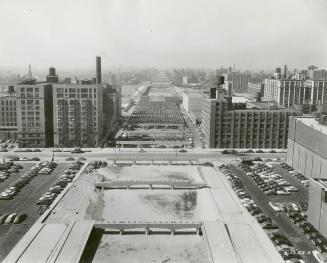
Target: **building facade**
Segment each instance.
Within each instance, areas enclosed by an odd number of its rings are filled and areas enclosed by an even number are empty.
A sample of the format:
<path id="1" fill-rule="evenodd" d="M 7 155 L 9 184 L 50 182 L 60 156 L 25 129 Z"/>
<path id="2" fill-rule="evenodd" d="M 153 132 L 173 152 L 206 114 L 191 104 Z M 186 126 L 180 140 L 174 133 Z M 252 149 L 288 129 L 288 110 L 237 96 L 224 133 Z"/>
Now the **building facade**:
<path id="1" fill-rule="evenodd" d="M 101 85 L 92 84 L 88 85 L 78 84 L 51 84 L 20 85 L 16 86 L 17 102 L 17 132 L 20 147 L 95 147 L 102 138 L 103 130 L 103 91 Z"/>
<path id="2" fill-rule="evenodd" d="M 101 85 L 91 84 L 55 84 L 53 87 L 53 115 L 54 137 L 54 145 L 60 147 L 94 147 L 101 141 L 103 132 L 103 90 Z"/>
<path id="3" fill-rule="evenodd" d="M 262 149 L 260 148 L 278 149 L 287 147 L 287 140 L 289 116 L 301 114 L 292 110 L 264 110 L 246 109 L 246 103 L 232 103 L 230 97 L 215 99 L 207 96 L 203 98 L 202 113 L 202 127 L 204 133 L 206 148 L 224 148 L 228 149 L 241 148 L 253 148 Z"/>
<path id="4" fill-rule="evenodd" d="M 314 178 L 310 180 L 309 192 L 308 213 L 308 221 L 323 235 L 327 238 L 327 179 L 320 179 Z"/>
<path id="5" fill-rule="evenodd" d="M 16 139 L 17 135 L 17 123 L 16 102 L 16 97 L 14 93 L 10 94 L 8 92 L 8 95 L 2 96 L 0 98 L 0 139 Z"/>
<path id="6" fill-rule="evenodd" d="M 250 74 L 243 73 L 237 72 L 231 72 L 223 74 L 223 75 L 225 79 L 225 84 L 226 90 L 229 90 L 231 94 L 228 95 L 232 95 L 236 92 L 247 92 L 248 86 L 248 84 L 250 80 Z"/>
<path id="7" fill-rule="evenodd" d="M 320 124 L 313 116 L 307 117 L 304 116 L 300 117 L 294 117 L 290 119 L 288 140 L 287 159 L 288 164 L 292 166 L 295 169 L 309 178 L 327 178 L 327 126 Z"/>
<path id="8" fill-rule="evenodd" d="M 104 88 L 103 95 L 103 115 L 104 117 L 103 122 L 104 136 L 109 132 L 113 131 L 122 115 L 121 110 L 121 86 L 117 85 L 108 85 Z"/>
<path id="9" fill-rule="evenodd" d="M 188 112 L 201 112 L 202 108 L 202 93 L 198 92 L 183 92 L 183 97 L 182 95 L 183 103 L 183 108 Z"/>
<path id="10" fill-rule="evenodd" d="M 289 107 L 292 105 L 299 105 L 308 104 L 317 105 L 323 103 L 327 101 L 327 80 L 320 80 L 280 79 L 266 79 L 265 82 L 264 92 L 264 96 L 265 100 L 276 101 L 280 107 Z"/>
<path id="11" fill-rule="evenodd" d="M 36 84 L 34 85 L 18 85 L 16 88 L 16 94 L 17 98 L 16 102 L 17 118 L 17 135 L 20 147 L 53 147 L 53 114 L 52 107 L 53 103 L 52 98 L 52 84 Z"/>

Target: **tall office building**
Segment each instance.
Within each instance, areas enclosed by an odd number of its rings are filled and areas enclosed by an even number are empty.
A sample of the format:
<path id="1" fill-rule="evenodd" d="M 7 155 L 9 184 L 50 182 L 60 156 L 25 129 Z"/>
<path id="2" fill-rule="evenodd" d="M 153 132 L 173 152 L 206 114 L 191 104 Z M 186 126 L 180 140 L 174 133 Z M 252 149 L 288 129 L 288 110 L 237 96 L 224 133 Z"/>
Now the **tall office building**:
<path id="1" fill-rule="evenodd" d="M 98 84 L 102 83 L 101 63 L 101 57 L 97 56 L 96 59 L 96 84 Z"/>
<path id="2" fill-rule="evenodd" d="M 17 135 L 20 147 L 53 147 L 53 117 L 52 84 L 33 84 L 31 85 L 17 85 L 16 90 L 17 102 L 16 100 L 17 110 Z"/>
<path id="3" fill-rule="evenodd" d="M 286 148 L 287 144 L 287 140 L 289 116 L 301 114 L 293 110 L 278 110 L 261 109 L 257 110 L 251 109 L 247 109 L 245 103 L 232 103 L 232 98 L 229 96 L 225 96 L 221 89 L 212 88 L 210 94 L 204 94 L 202 106 L 202 125 L 204 133 L 206 147 L 211 148 L 227 148 L 231 149 L 236 148 Z"/>
<path id="4" fill-rule="evenodd" d="M 58 75 L 56 73 L 56 69 L 54 67 L 50 67 L 49 70 L 49 74 L 47 76 L 47 83 L 58 83 L 59 81 Z"/>

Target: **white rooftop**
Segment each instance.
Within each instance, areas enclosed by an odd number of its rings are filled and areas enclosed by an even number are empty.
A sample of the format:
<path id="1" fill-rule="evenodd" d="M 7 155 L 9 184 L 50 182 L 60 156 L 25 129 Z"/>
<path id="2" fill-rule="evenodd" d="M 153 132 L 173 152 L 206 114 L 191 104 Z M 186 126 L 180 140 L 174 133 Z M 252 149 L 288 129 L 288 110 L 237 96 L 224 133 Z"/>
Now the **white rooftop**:
<path id="1" fill-rule="evenodd" d="M 313 117 L 297 117 L 296 120 L 303 123 L 304 124 L 311 127 L 312 128 L 316 130 L 321 132 L 322 133 L 327 134 L 327 126 L 319 124 L 319 122 Z"/>

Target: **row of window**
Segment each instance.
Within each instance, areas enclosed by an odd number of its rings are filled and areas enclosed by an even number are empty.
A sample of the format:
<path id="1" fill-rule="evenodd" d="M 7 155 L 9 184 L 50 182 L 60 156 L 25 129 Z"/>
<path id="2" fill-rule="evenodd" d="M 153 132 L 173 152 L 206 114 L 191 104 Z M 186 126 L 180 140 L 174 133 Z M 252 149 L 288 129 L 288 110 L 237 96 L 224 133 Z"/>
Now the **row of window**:
<path id="1" fill-rule="evenodd" d="M 0 100 L 0 104 L 3 106 L 15 106 L 16 105 L 16 101 L 12 100 L 8 101 L 9 100 L 3 101 L 5 100 Z"/>

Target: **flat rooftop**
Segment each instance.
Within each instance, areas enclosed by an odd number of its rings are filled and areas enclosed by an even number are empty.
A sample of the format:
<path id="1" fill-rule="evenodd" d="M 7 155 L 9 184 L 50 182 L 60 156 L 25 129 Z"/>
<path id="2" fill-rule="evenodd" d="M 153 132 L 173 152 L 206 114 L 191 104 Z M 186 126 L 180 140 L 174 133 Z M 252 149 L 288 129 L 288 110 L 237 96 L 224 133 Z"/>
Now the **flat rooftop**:
<path id="1" fill-rule="evenodd" d="M 327 126 L 319 124 L 319 122 L 313 117 L 296 117 L 296 120 L 318 131 L 327 135 Z"/>
<path id="2" fill-rule="evenodd" d="M 266 262 L 275 263 L 284 262 L 262 228 L 241 204 L 224 176 L 211 167 L 198 165 L 151 165 L 145 166 L 133 165 L 129 167 L 110 166 L 98 170 L 82 173 L 62 197 L 58 203 L 53 205 L 35 224 L 8 255 L 4 262 L 30 262 L 32 258 L 39 257 L 40 262 L 82 262 L 86 254 L 89 258 L 87 262 L 196 262 Z M 175 235 L 155 232 L 150 234 L 129 232 L 122 235 L 111 233 L 107 228 L 98 234 L 96 226 L 110 224 L 110 222 L 132 225 L 141 222 L 150 223 L 187 224 L 194 222 L 201 225 L 202 235 L 179 232 Z M 94 183 L 106 180 L 135 180 L 148 179 L 155 180 L 186 180 L 205 183 L 210 187 L 199 189 L 101 189 L 94 188 Z"/>
<path id="3" fill-rule="evenodd" d="M 326 191 L 327 189 L 327 179 L 321 178 L 313 178 L 313 180 L 320 184 Z"/>

